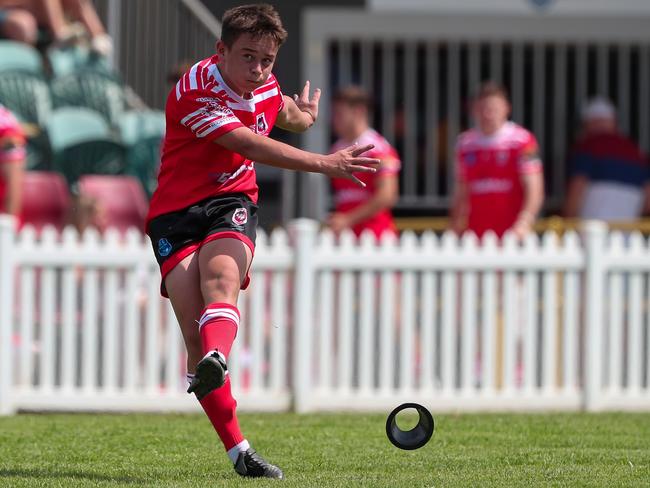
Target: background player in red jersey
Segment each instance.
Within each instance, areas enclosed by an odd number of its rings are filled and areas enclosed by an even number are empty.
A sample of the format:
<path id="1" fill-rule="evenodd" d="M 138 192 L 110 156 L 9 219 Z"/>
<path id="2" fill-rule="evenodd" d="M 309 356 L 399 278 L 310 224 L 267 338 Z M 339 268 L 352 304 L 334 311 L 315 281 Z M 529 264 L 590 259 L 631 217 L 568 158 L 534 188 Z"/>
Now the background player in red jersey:
<path id="1" fill-rule="evenodd" d="M 188 354 L 189 392 L 194 392 L 222 441 L 237 472 L 243 476 L 283 478 L 282 471 L 256 454 L 240 431 L 236 415 L 236 402 L 232 396 L 226 361 L 239 326 L 238 293 L 246 284 L 254 250 L 258 190 L 255 178 L 255 161 L 283 168 L 322 173 L 332 177 L 348 178 L 362 184 L 353 173 L 373 172 L 378 160 L 362 156 L 372 145 L 347 148 L 328 156 L 306 152 L 267 138 L 274 124 L 291 131 L 304 131 L 317 120 L 320 91 L 309 97 L 309 82 L 295 99 L 284 96 L 271 72 L 279 49 L 286 37 L 279 15 L 270 5 L 259 4 L 232 8 L 223 15 L 221 39 L 217 43 L 215 56 L 199 61 L 182 77 L 169 95 L 166 107 L 167 124 L 158 187 L 153 196 L 146 225 L 162 274 L 162 291 L 169 296 L 181 328 Z"/>
<path id="2" fill-rule="evenodd" d="M 524 128 L 508 120 L 510 105 L 505 89 L 494 82 L 486 82 L 480 88 L 473 104 L 473 115 L 477 127 L 460 134 L 457 145 L 457 172 L 455 189 L 451 212 L 451 226 L 456 231 L 471 230 L 479 236 L 492 229 L 499 237 L 511 229 L 520 239 L 530 232 L 543 202 L 544 192 L 542 165 L 535 137 Z"/>
<path id="3" fill-rule="evenodd" d="M 21 197 L 22 179 L 26 157 L 25 136 L 22 129 L 17 120 L 9 110 L 0 104 L 0 213 L 19 215 L 21 204 Z"/>
<path id="4" fill-rule="evenodd" d="M 395 149 L 379 134 L 369 126 L 369 114 L 371 107 L 371 100 L 362 88 L 351 86 L 340 90 L 333 96 L 332 119 L 334 131 L 339 138 L 333 146 L 331 152 L 335 152 L 353 144 L 373 144 L 374 148 L 365 155 L 381 160 L 377 173 L 364 173 L 358 177 L 367 185 L 363 188 L 346 178 L 332 178 L 335 209 L 328 222 L 329 226 L 337 233 L 350 227 L 358 237 L 366 228 L 379 237 L 385 232 L 397 233 L 391 211 L 398 198 L 398 174 L 400 167 L 399 157 Z"/>

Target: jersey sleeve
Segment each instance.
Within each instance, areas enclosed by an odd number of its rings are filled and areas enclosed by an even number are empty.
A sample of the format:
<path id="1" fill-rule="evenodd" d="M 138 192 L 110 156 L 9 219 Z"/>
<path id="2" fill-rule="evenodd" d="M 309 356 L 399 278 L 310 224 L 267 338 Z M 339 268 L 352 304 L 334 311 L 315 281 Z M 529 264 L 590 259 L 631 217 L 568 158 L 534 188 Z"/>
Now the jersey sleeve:
<path id="1" fill-rule="evenodd" d="M 372 157 L 379 158 L 381 162 L 377 170 L 376 175 L 379 176 L 384 176 L 397 175 L 401 168 L 401 162 L 398 154 L 396 150 L 389 145 L 386 150 L 382 151 L 382 153 Z"/>
<path id="2" fill-rule="evenodd" d="M 526 141 L 523 145 L 520 152 L 517 163 L 518 171 L 520 175 L 533 174 L 542 172 L 542 163 L 539 152 L 539 147 L 536 139 L 533 134 L 529 133 Z"/>
<path id="3" fill-rule="evenodd" d="M 176 103 L 176 111 L 179 123 L 188 129 L 198 138 L 204 138 L 208 141 L 212 141 L 236 128 L 245 127 L 228 106 L 225 100 L 215 97 L 213 92 L 198 90 L 184 92 Z"/>
<path id="4" fill-rule="evenodd" d="M 279 98 L 278 113 L 282 111 L 283 110 L 285 106 L 284 95 L 279 83 L 277 79 L 274 74 L 271 74 L 272 80 L 274 83 L 277 90 L 277 97 Z"/>
<path id="5" fill-rule="evenodd" d="M 278 85 L 276 80 L 279 96 L 279 102 L 278 113 L 282 111 L 285 107 L 284 95 L 281 89 L 279 83 Z"/>

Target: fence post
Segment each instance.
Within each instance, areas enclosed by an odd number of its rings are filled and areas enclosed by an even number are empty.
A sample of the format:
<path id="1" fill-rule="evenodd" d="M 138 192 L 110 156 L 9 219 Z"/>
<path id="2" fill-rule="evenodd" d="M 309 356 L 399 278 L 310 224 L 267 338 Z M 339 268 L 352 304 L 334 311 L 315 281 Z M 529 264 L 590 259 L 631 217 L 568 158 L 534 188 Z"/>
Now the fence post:
<path id="1" fill-rule="evenodd" d="M 584 330 L 584 377 L 583 408 L 588 411 L 593 411 L 599 408 L 599 396 L 602 390 L 603 338 L 604 290 L 606 267 L 604 262 L 605 254 L 605 240 L 607 233 L 607 226 L 604 222 L 596 221 L 589 221 L 584 224 L 585 252 L 585 284 L 586 290 L 584 308 L 585 325 Z"/>
<path id="2" fill-rule="evenodd" d="M 311 339 L 314 315 L 313 313 L 315 268 L 313 258 L 318 227 L 317 222 L 307 219 L 299 219 L 290 223 L 289 228 L 292 237 L 295 263 L 293 289 L 294 293 L 293 302 L 294 309 L 293 326 L 293 349 L 292 358 L 293 394 L 294 410 L 298 413 L 303 413 L 309 410 L 309 399 L 311 378 L 312 344 Z"/>
<path id="3" fill-rule="evenodd" d="M 16 221 L 14 217 L 6 215 L 0 215 L 0 415 L 10 415 L 16 410 L 12 400 L 13 369 L 13 355 L 12 338 L 14 297 L 13 293 L 14 287 L 14 262 L 13 262 Z"/>

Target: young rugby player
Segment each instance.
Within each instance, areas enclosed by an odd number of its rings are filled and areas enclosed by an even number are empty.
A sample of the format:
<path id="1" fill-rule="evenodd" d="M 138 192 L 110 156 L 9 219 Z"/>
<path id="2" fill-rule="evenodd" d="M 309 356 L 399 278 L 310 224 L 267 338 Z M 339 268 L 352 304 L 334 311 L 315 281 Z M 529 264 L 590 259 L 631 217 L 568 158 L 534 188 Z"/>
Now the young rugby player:
<path id="1" fill-rule="evenodd" d="M 188 355 L 188 391 L 195 394 L 223 443 L 238 475 L 254 477 L 283 478 L 282 471 L 256 454 L 240 430 L 236 415 L 236 406 L 227 372 L 227 358 L 239 327 L 238 294 L 248 283 L 248 272 L 254 252 L 258 189 L 255 176 L 257 162 L 288 169 L 322 173 L 332 177 L 344 177 L 363 185 L 353 173 L 374 172 L 379 160 L 360 156 L 373 145 L 350 147 L 329 155 L 309 153 L 266 137 L 274 125 L 299 133 L 310 127 L 318 117 L 319 89 L 311 96 L 308 81 L 300 95 L 292 98 L 283 95 L 272 70 L 279 49 L 287 35 L 276 11 L 266 3 L 231 8 L 223 15 L 221 39 L 216 43 L 216 54 L 193 65 L 170 92 L 166 107 L 167 126 L 157 190 L 152 197 L 146 228 L 162 273 L 162 293 L 170 299 L 181 328 Z"/>

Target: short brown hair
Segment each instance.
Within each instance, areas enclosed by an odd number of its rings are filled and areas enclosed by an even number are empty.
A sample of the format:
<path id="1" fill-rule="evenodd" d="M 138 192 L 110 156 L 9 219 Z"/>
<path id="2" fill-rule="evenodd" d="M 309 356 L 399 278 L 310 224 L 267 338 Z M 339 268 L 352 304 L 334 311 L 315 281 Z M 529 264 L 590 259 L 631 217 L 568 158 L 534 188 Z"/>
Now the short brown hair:
<path id="1" fill-rule="evenodd" d="M 492 96 L 497 96 L 501 97 L 507 101 L 509 101 L 509 96 L 506 88 L 502 85 L 494 81 L 484 81 L 479 87 L 475 95 L 474 99 L 478 100 Z"/>
<path id="2" fill-rule="evenodd" d="M 235 7 L 230 9 L 225 12 L 222 18 L 222 26 L 221 39 L 229 48 L 243 34 L 248 34 L 255 38 L 270 36 L 276 43 L 278 47 L 282 45 L 287 37 L 287 33 L 282 24 L 281 18 L 273 6 L 266 4 L 252 4 Z"/>
<path id="3" fill-rule="evenodd" d="M 332 99 L 333 102 L 340 102 L 352 106 L 363 106 L 370 110 L 372 109 L 372 100 L 368 93 L 362 88 L 358 86 L 351 85 L 346 87 L 340 88 L 334 95 Z"/>

